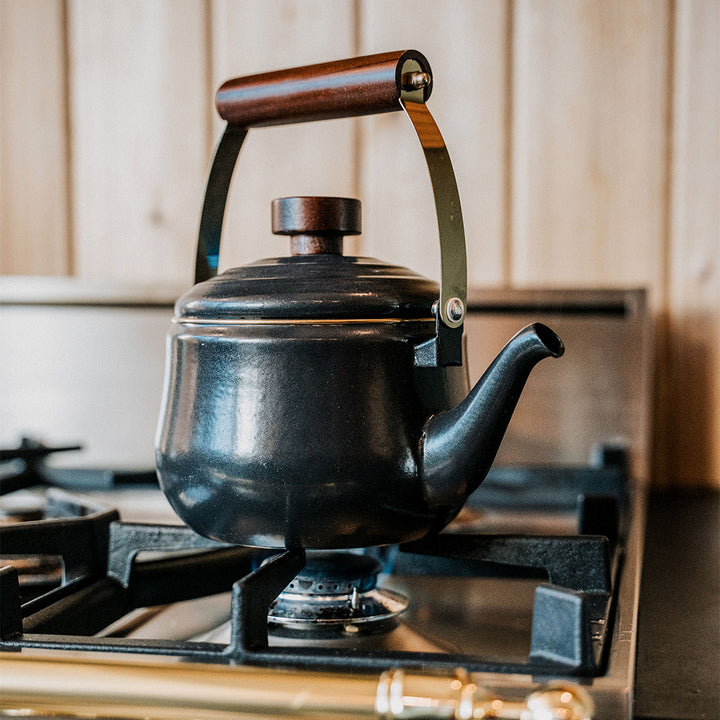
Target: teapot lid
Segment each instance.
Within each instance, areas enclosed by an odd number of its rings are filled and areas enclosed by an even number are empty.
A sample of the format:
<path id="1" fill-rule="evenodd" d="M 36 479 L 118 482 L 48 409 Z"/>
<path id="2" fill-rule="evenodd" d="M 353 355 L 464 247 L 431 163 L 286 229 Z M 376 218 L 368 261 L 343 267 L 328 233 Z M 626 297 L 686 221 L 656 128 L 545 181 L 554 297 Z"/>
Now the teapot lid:
<path id="1" fill-rule="evenodd" d="M 175 311 L 177 319 L 205 321 L 282 320 L 312 319 L 323 320 L 433 319 L 432 306 L 438 299 L 439 285 L 405 267 L 390 264 L 371 258 L 342 256 L 343 236 L 361 233 L 361 202 L 355 199 L 327 197 L 288 197 L 274 200 L 272 204 L 272 229 L 275 234 L 289 235 L 291 239 L 291 256 L 267 259 L 229 270 L 194 286 L 177 301 Z"/>

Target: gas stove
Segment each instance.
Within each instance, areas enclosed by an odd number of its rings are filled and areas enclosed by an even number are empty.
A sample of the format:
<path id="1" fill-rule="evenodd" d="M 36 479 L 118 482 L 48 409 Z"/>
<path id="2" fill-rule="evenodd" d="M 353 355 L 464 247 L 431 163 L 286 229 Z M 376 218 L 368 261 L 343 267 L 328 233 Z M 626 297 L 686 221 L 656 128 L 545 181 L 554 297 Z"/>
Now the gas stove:
<path id="1" fill-rule="evenodd" d="M 638 603 L 645 516 L 644 391 L 647 366 L 627 359 L 646 356 L 642 295 L 635 292 L 505 293 L 485 292 L 468 319 L 469 354 L 483 364 L 482 348 L 505 334 L 501 315 L 515 327 L 527 315 L 554 323 L 568 344 L 568 363 L 543 381 L 559 391 L 534 395 L 532 385 L 511 426 L 497 464 L 445 531 L 404 545 L 331 553 L 292 548 L 281 551 L 223 545 L 202 537 L 180 524 L 155 482 L 152 469 L 112 471 L 73 467 L 71 445 L 49 448 L 31 440 L 2 454 L 0 548 L 4 569 L 0 577 L 0 677 L 2 714 L 146 718 L 278 717 L 631 717 Z M 602 421 L 591 428 L 577 419 L 598 416 Z M 604 403 L 619 389 L 619 409 Z M 546 411 L 556 422 L 537 423 Z M 568 441 L 557 451 L 556 435 Z M 556 402 L 565 412 L 547 409 Z"/>
<path id="2" fill-rule="evenodd" d="M 55 486 L 40 491 L 17 490 L 5 495 L 7 519 L 0 529 L 2 553 L 9 566 L 2 571 L 2 638 L 3 662 L 11 676 L 36 663 L 37 652 L 72 684 L 76 665 L 86 662 L 87 653 L 117 657 L 120 676 L 131 654 L 154 657 L 145 670 L 152 675 L 168 661 L 200 663 L 228 669 L 262 668 L 301 672 L 378 674 L 379 687 L 408 680 L 389 679 L 388 673 L 408 673 L 415 683 L 430 670 L 459 683 L 463 694 L 479 681 L 495 701 L 509 703 L 506 718 L 540 692 L 555 698 L 552 681 L 564 680 L 565 703 L 595 706 L 599 717 L 618 717 L 628 703 L 633 670 L 633 629 L 636 617 L 644 496 L 628 482 L 626 453 L 622 447 L 604 446 L 595 450 L 593 463 L 574 467 L 524 466 L 495 468 L 458 517 L 443 533 L 404 545 L 353 552 L 274 551 L 223 546 L 180 525 L 124 520 L 123 503 L 163 506 L 156 487 L 134 483 L 144 477 L 79 474 L 75 484 L 71 472 L 49 470 L 36 463 L 31 471 L 5 475 L 6 488 L 38 481 Z M 404 696 L 402 710 L 385 711 L 386 716 L 400 717 L 415 703 L 436 702 L 437 698 Z M 80 696 L 93 695 L 91 688 L 74 688 Z M 57 486 L 81 485 L 82 493 Z M 471 701 L 482 708 L 485 695 Z M 13 703 L 14 690 L 3 694 Z"/>

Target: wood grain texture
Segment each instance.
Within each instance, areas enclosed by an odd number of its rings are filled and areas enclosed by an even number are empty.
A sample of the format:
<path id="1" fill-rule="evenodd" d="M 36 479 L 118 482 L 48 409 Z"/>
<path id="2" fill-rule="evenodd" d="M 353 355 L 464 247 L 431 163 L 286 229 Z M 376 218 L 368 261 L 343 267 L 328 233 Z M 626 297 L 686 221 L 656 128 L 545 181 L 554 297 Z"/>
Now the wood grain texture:
<path id="1" fill-rule="evenodd" d="M 270 228 L 270 203 L 274 198 L 297 195 L 320 195 L 357 197 L 355 161 L 355 120 L 334 120 L 325 122 L 251 130 L 239 159 L 229 196 L 225 219 L 219 269 L 240 265 L 258 258 L 290 254 L 288 238 L 272 236 Z M 357 54 L 353 30 L 354 6 L 352 0 L 342 0 L 331 3 L 315 0 L 300 3 L 289 0 L 267 0 L 259 4 L 253 0 L 213 0 L 212 5 L 213 89 L 229 78 L 351 57 Z M 346 241 L 346 253 L 351 255 L 353 240 Z M 221 122 L 215 119 L 216 137 L 220 135 Z"/>
<path id="2" fill-rule="evenodd" d="M 200 207 L 207 157 L 207 108 L 212 101 L 206 83 L 205 6 L 196 0 L 166 0 L 115 2 L 111 0 L 69 0 L 70 92 L 72 117 L 73 217 L 76 275 L 88 278 L 182 281 L 191 283 Z"/>
<path id="3" fill-rule="evenodd" d="M 465 217 L 470 285 L 563 286 L 647 286 L 659 331 L 656 456 L 666 482 L 720 484 L 720 58 L 720 4 L 715 0 L 567 0 L 452 0 L 337 0 L 0 0 L 0 274 L 75 274 L 94 282 L 191 283 L 202 198 L 213 144 L 223 126 L 213 108 L 214 91 L 227 78 L 378 52 L 415 48 L 428 55 L 436 82 L 428 105 L 445 137 L 456 172 Z M 398 114 L 252 130 L 240 158 L 228 206 L 220 269 L 262 257 L 289 253 L 288 240 L 270 233 L 270 201 L 276 197 L 313 194 L 358 197 L 363 201 L 363 236 L 345 239 L 346 253 L 374 255 L 439 277 L 439 256 L 432 195 L 420 147 L 406 117 Z"/>
<path id="4" fill-rule="evenodd" d="M 667 362 L 668 402 L 660 416 L 664 425 L 669 479 L 683 485 L 709 483 L 720 487 L 720 42 L 720 4 L 714 0 L 694 0 L 677 2 L 675 24 L 675 61 L 673 119 L 669 286 L 669 329 L 667 354 L 663 359 Z"/>
<path id="5" fill-rule="evenodd" d="M 666 138 L 666 113 L 668 93 L 668 3 L 654 0 L 551 2 L 518 0 L 515 9 L 513 101 L 512 232 L 512 280 L 515 284 L 582 286 L 649 286 L 654 305 L 661 294 L 665 208 Z"/>
<path id="6" fill-rule="evenodd" d="M 423 73 L 428 69 L 423 55 L 415 51 L 393 51 L 274 71 L 231 79 L 225 82 L 216 93 L 216 105 L 219 115 L 229 123 L 247 128 L 288 124 L 401 111 L 400 99 L 404 84 L 401 75 L 405 63 L 412 59 Z M 431 90 L 431 83 L 423 87 L 422 99 L 427 101 Z"/>
<path id="7" fill-rule="evenodd" d="M 62 0 L 1 0 L 0 5 L 0 273 L 13 274 L 63 275 L 70 270 L 67 179 L 68 168 L 65 81 L 66 77 L 63 4 Z"/>
<path id="8" fill-rule="evenodd" d="M 434 86 L 428 105 L 444 137 L 456 174 L 465 222 L 469 282 L 476 285 L 499 284 L 504 281 L 503 257 L 505 200 L 504 184 L 506 71 L 506 35 L 508 4 L 502 0 L 481 3 L 470 0 L 442 3 L 425 0 L 400 0 L 390 3 L 379 0 L 360 0 L 360 52 L 379 52 L 397 47 L 416 48 L 425 54 L 433 68 Z M 393 115 L 362 119 L 362 198 L 366 206 L 362 253 L 408 266 L 430 277 L 439 278 L 439 248 L 433 198 L 422 151 L 406 117 Z"/>

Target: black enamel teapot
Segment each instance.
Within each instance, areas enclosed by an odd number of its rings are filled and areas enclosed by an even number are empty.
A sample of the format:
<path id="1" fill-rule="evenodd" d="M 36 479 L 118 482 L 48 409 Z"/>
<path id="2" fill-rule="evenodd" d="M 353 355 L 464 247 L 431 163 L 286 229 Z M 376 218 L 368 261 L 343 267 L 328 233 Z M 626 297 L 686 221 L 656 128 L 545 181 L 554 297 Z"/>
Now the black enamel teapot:
<path id="1" fill-rule="evenodd" d="M 168 343 L 167 369 L 156 451 L 159 482 L 176 513 L 196 532 L 224 542 L 262 547 L 348 548 L 400 543 L 443 529 L 487 474 L 529 372 L 540 359 L 563 354 L 563 344 L 553 331 L 540 324 L 528 326 L 511 339 L 471 391 L 463 359 L 462 330 L 466 307 L 466 266 L 463 224 L 455 178 L 442 137 L 425 105 L 433 84 L 429 63 L 420 53 L 408 50 L 237 79 L 225 83 L 217 93 L 218 112 L 228 123 L 211 168 L 201 222 L 196 278 L 199 283 L 178 300 Z M 229 184 L 239 150 L 250 127 L 404 110 L 414 125 L 426 157 L 435 196 L 441 247 L 440 285 L 409 270 L 369 258 L 343 256 L 342 236 L 360 233 L 360 202 L 345 198 L 292 197 L 272 201 L 272 231 L 290 236 L 291 256 L 264 260 L 216 275 L 222 221 Z"/>

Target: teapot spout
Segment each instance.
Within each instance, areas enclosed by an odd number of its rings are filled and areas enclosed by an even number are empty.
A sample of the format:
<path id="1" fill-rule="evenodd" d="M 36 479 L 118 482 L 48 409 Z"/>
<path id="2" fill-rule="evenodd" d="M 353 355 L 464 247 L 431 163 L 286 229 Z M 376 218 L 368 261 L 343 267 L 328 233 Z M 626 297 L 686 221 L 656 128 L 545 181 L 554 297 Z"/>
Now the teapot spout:
<path id="1" fill-rule="evenodd" d="M 539 322 L 526 327 L 514 336 L 501 351 L 465 399 L 455 407 L 431 417 L 425 426 L 420 449 L 420 474 L 425 500 L 431 508 L 453 508 L 462 502 L 475 490 L 485 477 L 495 457 L 509 422 L 530 372 L 539 361 L 547 357 L 560 357 L 564 352 L 564 346 L 560 338 L 548 327 Z"/>

